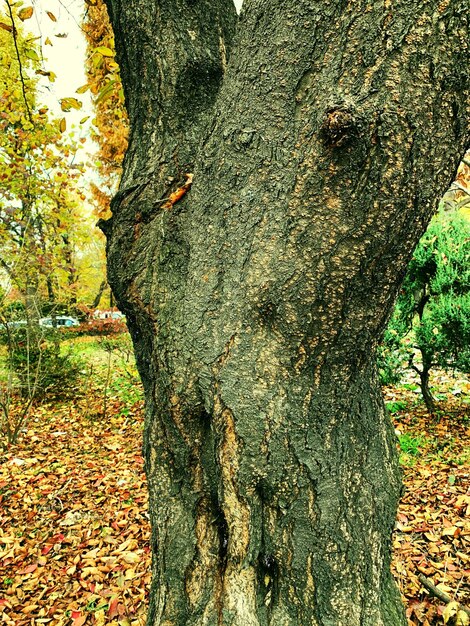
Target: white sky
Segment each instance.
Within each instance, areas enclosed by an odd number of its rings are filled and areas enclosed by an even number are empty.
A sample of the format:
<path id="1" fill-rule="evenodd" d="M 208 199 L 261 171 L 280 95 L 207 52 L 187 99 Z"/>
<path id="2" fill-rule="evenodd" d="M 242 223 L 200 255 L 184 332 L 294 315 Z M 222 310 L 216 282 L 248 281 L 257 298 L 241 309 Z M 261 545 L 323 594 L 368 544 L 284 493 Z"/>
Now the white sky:
<path id="1" fill-rule="evenodd" d="M 33 5 L 35 10 L 32 18 L 23 25 L 41 38 L 40 46 L 44 59 L 44 70 L 51 71 L 57 75 L 54 83 L 50 83 L 47 78 L 42 78 L 39 99 L 50 108 L 52 113 L 58 117 L 65 117 L 67 124 L 67 130 L 71 130 L 73 126 L 77 126 L 77 130 L 81 136 L 88 131 L 86 124 L 82 129 L 78 129 L 78 122 L 87 115 L 91 115 L 91 102 L 89 93 L 78 95 L 74 92 L 86 82 L 84 65 L 86 52 L 86 43 L 80 28 L 80 23 L 83 12 L 84 0 L 34 0 Z M 83 102 L 82 110 L 63 113 L 60 107 L 59 100 L 68 97 L 74 97 Z M 52 21 L 45 11 L 50 11 L 57 18 L 57 22 Z M 52 42 L 52 46 L 44 44 L 47 38 Z M 65 33 L 66 37 L 56 37 Z"/>

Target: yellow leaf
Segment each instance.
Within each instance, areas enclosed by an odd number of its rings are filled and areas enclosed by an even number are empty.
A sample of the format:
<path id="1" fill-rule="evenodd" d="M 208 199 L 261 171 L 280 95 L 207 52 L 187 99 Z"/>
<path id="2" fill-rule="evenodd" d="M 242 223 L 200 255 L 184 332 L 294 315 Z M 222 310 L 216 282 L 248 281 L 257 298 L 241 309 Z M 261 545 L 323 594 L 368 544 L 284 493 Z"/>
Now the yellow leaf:
<path id="1" fill-rule="evenodd" d="M 109 48 L 104 46 L 100 46 L 96 48 L 95 47 L 94 52 L 95 52 L 107 57 L 114 57 L 114 52 Z"/>
<path id="2" fill-rule="evenodd" d="M 36 70 L 35 74 L 41 75 L 47 77 L 51 76 L 49 71 L 38 69 L 40 70 Z"/>
<path id="3" fill-rule="evenodd" d="M 37 53 L 34 49 L 26 49 L 24 53 L 26 57 L 34 61 L 39 61 L 39 57 Z"/>
<path id="4" fill-rule="evenodd" d="M 31 18 L 33 14 L 33 7 L 25 7 L 18 12 L 18 16 L 21 21 L 24 21 Z"/>
<path id="5" fill-rule="evenodd" d="M 90 116 L 85 116 L 87 117 L 82 118 L 79 123 L 82 124 L 86 122 L 88 120 Z"/>
<path id="6" fill-rule="evenodd" d="M 468 626 L 470 620 L 468 615 L 465 611 L 461 610 L 459 610 L 457 614 L 456 619 L 455 626 Z"/>
<path id="7" fill-rule="evenodd" d="M 100 550 L 99 546 L 98 548 L 93 549 L 84 554 L 83 554 L 82 558 L 85 559 L 96 559 L 97 555 Z"/>
<path id="8" fill-rule="evenodd" d="M 81 94 L 86 92 L 90 87 L 90 84 L 88 83 L 78 88 L 76 91 L 77 94 Z"/>
<path id="9" fill-rule="evenodd" d="M 65 132 L 66 128 L 66 119 L 64 118 L 62 118 L 59 123 L 59 129 L 61 133 Z"/>
<path id="10" fill-rule="evenodd" d="M 53 45 L 50 39 L 49 38 L 48 36 L 45 40 L 45 45 L 49 45 L 51 46 Z"/>
<path id="11" fill-rule="evenodd" d="M 128 551 L 130 552 L 125 552 L 122 556 L 122 558 L 125 562 L 129 564 L 133 564 L 138 563 L 142 559 L 141 555 L 138 554 L 134 552 Z"/>
<path id="12" fill-rule="evenodd" d="M 100 91 L 95 101 L 96 105 L 105 101 L 114 94 L 113 93 L 117 81 L 116 80 L 112 80 L 106 84 Z"/>
<path id="13" fill-rule="evenodd" d="M 105 624 L 106 618 L 104 610 L 99 610 L 94 613 L 95 625 L 98 626 L 102 626 Z"/>
<path id="14" fill-rule="evenodd" d="M 458 602 L 453 601 L 455 602 L 450 602 L 445 608 L 443 614 L 443 618 L 444 624 L 446 624 L 452 619 L 457 616 L 458 610 L 459 610 L 459 606 Z"/>
<path id="15" fill-rule="evenodd" d="M 50 19 L 54 22 L 57 22 L 57 20 L 55 16 L 52 12 L 48 11 L 46 11 L 46 13 Z"/>
<path id="16" fill-rule="evenodd" d="M 60 100 L 60 104 L 63 111 L 66 112 L 70 111 L 72 108 L 78 110 L 82 107 L 82 103 L 75 98 L 69 97 L 68 98 L 64 98 Z"/>

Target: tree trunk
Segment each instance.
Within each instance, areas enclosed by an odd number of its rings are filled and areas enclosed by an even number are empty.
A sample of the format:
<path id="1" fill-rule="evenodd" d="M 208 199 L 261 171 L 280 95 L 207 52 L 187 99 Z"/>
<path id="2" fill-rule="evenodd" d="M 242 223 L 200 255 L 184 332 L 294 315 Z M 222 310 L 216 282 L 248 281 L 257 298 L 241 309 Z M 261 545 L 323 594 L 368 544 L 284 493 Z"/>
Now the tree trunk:
<path id="1" fill-rule="evenodd" d="M 427 354 L 423 349 L 420 349 L 422 358 L 422 369 L 414 367 L 415 371 L 419 374 L 421 393 L 426 407 L 431 414 L 435 412 L 437 408 L 436 401 L 431 391 L 430 384 L 430 371 L 433 365 L 432 360 L 432 355 Z"/>
<path id="2" fill-rule="evenodd" d="M 434 413 L 436 410 L 436 403 L 432 393 L 430 389 L 429 382 L 429 368 L 420 372 L 420 385 L 423 398 L 426 407 L 430 413 Z"/>
<path id="3" fill-rule="evenodd" d="M 108 285 L 107 280 L 103 280 L 100 284 L 98 291 L 92 303 L 90 308 L 95 309 L 99 306 L 102 297 L 104 292 Z"/>
<path id="4" fill-rule="evenodd" d="M 405 626 L 399 595 L 390 575 L 390 539 L 401 487 L 393 430 L 385 415 L 373 355 L 413 249 L 457 167 L 469 135 L 465 109 L 469 90 L 466 59 L 468 16 L 464 2 L 389 3 L 250 0 L 238 22 L 230 0 L 108 0 L 132 130 L 121 186 L 112 204 L 113 216 L 106 224 L 109 281 L 129 324 L 146 395 L 145 452 L 153 533 L 153 578 L 148 623 L 153 626 Z"/>

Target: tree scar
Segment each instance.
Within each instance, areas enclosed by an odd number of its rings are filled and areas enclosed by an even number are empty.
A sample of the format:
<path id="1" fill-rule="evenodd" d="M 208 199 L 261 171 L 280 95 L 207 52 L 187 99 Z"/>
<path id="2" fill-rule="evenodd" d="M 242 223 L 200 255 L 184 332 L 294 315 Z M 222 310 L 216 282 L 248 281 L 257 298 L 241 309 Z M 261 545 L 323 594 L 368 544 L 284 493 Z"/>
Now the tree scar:
<path id="1" fill-rule="evenodd" d="M 185 195 L 192 185 L 193 177 L 192 173 L 185 174 L 186 182 L 172 193 L 171 193 L 169 197 L 165 199 L 165 203 L 160 208 L 170 210 L 184 195 Z"/>

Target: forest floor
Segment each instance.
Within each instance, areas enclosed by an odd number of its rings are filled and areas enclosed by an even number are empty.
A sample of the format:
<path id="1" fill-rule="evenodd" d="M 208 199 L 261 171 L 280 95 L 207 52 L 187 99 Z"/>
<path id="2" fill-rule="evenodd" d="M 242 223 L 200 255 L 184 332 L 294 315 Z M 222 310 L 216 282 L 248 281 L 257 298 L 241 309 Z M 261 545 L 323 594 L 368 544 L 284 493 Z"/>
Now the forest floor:
<path id="1" fill-rule="evenodd" d="M 106 351 L 94 359 L 97 366 L 71 400 L 35 406 L 17 444 L 0 453 L 0 623 L 13 626 L 48 624 L 52 626 L 112 625 L 117 626 L 144 626 L 150 578 L 150 554 L 146 483 L 141 454 L 143 407 L 135 372 L 124 352 Z M 470 605 L 470 482 L 469 478 L 470 384 L 467 379 L 440 374 L 433 382 L 440 392 L 440 412 L 430 417 L 411 378 L 399 388 L 385 388 L 385 399 L 396 426 L 406 489 L 399 510 L 394 541 L 393 572 L 404 597 L 410 626 L 436 626 L 443 623 L 444 602 L 429 594 L 418 579 L 421 574 L 451 598 Z"/>

